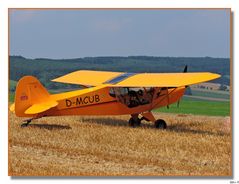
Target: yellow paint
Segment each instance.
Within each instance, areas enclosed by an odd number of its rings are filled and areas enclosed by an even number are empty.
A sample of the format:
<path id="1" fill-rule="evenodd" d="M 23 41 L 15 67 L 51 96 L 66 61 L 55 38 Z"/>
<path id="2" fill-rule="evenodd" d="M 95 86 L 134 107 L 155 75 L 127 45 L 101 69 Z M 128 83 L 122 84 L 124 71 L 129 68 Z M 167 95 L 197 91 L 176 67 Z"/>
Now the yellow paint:
<path id="1" fill-rule="evenodd" d="M 27 109 L 24 113 L 27 114 L 35 114 L 43 112 L 49 109 L 57 106 L 58 104 L 58 102 L 52 101 L 47 101 L 43 103 L 34 104 Z"/>
<path id="2" fill-rule="evenodd" d="M 15 103 L 13 103 L 10 107 L 10 111 L 14 112 L 15 110 Z"/>
<path id="3" fill-rule="evenodd" d="M 195 84 L 215 79 L 220 77 L 220 75 L 212 73 L 204 72 L 206 73 L 147 73 L 137 74 L 130 77 L 114 85 L 114 86 L 121 87 L 125 86 L 136 87 L 177 87 Z"/>
<path id="4" fill-rule="evenodd" d="M 99 71 L 81 70 L 80 71 L 76 71 L 60 77 L 52 80 L 52 81 L 57 82 L 63 83 L 76 84 L 88 86 L 95 86 L 100 85 L 106 81 L 111 79 L 123 73 L 119 72 L 115 72 Z"/>

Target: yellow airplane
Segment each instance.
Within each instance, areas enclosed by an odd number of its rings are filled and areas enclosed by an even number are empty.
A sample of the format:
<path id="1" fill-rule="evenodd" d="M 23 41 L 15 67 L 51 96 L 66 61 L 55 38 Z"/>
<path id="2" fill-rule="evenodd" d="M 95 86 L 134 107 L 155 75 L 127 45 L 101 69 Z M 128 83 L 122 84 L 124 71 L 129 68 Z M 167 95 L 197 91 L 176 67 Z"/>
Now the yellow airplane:
<path id="1" fill-rule="evenodd" d="M 186 66 L 183 73 L 128 73 L 101 71 L 79 70 L 60 77 L 51 81 L 72 84 L 77 84 L 85 87 L 83 89 L 55 94 L 50 94 L 36 78 L 32 76 L 24 76 L 19 80 L 16 88 L 15 103 L 11 105 L 10 110 L 14 112 L 19 117 L 31 117 L 22 124 L 22 126 L 26 126 L 34 119 L 50 116 L 83 115 L 121 115 L 128 114 L 132 116 L 129 120 L 129 125 L 133 127 L 140 125 L 142 120 L 150 121 L 154 123 L 156 128 L 165 129 L 167 126 L 165 121 L 161 119 L 156 120 L 151 111 L 156 108 L 167 106 L 180 100 L 186 90 L 187 86 L 215 79 L 221 77 L 218 74 L 206 72 L 192 73 L 187 73 L 187 66 Z"/>

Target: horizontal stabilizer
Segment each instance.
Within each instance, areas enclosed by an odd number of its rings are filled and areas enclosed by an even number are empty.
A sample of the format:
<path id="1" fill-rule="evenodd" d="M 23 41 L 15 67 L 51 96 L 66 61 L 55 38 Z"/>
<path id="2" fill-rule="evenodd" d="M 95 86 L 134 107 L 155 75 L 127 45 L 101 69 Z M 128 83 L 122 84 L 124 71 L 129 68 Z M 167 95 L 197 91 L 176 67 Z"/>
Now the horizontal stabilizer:
<path id="1" fill-rule="evenodd" d="M 15 103 L 13 103 L 10 107 L 10 111 L 13 112 L 15 111 Z"/>
<path id="2" fill-rule="evenodd" d="M 50 109 L 51 108 L 56 107 L 58 104 L 58 102 L 54 101 L 48 101 L 46 102 L 35 104 L 28 108 L 25 112 L 25 114 L 35 114 L 43 112 Z"/>

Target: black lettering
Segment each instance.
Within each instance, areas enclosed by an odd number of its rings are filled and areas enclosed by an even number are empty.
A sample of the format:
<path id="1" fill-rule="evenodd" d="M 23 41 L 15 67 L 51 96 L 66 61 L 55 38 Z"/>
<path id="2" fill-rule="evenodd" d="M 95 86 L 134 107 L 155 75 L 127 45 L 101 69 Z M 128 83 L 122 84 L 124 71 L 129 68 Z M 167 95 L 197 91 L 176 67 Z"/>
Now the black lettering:
<path id="1" fill-rule="evenodd" d="M 83 101 L 81 97 L 80 96 L 80 100 L 78 100 L 79 105 L 84 103 L 83 102 Z"/>
<path id="2" fill-rule="evenodd" d="M 100 100 L 99 95 L 95 95 L 95 102 L 99 102 Z"/>
<path id="3" fill-rule="evenodd" d="M 89 97 L 89 101 L 90 103 L 94 103 L 94 96 L 90 96 L 92 97 Z"/>
<path id="4" fill-rule="evenodd" d="M 73 103 L 71 100 L 66 99 L 66 106 L 69 107 L 73 105 L 80 106 L 78 105 L 86 104 L 90 103 L 91 104 L 95 102 L 99 102 L 100 100 L 100 99 L 99 95 L 96 95 L 92 96 L 87 96 L 78 98 L 77 97 Z"/>
<path id="5" fill-rule="evenodd" d="M 76 105 L 80 105 L 80 103 L 79 98 L 76 98 Z"/>
<path id="6" fill-rule="evenodd" d="M 70 107 L 72 104 L 71 100 L 66 99 L 65 103 L 66 101 L 66 107 Z"/>
<path id="7" fill-rule="evenodd" d="M 85 96 L 83 102 L 84 100 L 84 104 L 88 104 L 89 98 L 87 95 L 86 98 Z M 88 101 L 87 99 L 88 97 Z"/>

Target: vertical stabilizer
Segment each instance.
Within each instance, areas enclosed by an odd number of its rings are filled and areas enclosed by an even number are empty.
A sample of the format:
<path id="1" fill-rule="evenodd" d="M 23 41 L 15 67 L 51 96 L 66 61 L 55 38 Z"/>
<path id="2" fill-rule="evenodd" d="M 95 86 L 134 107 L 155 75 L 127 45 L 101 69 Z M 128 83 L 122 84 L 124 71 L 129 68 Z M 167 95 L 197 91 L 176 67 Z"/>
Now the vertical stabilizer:
<path id="1" fill-rule="evenodd" d="M 48 92 L 43 86 L 35 77 L 31 76 L 24 76 L 24 77 L 20 79 L 16 87 L 15 102 L 14 108 L 16 116 L 25 117 L 30 115 L 26 115 L 25 112 L 28 108 L 35 104 L 38 104 L 46 102 L 44 101 L 49 101 L 50 96 Z"/>

